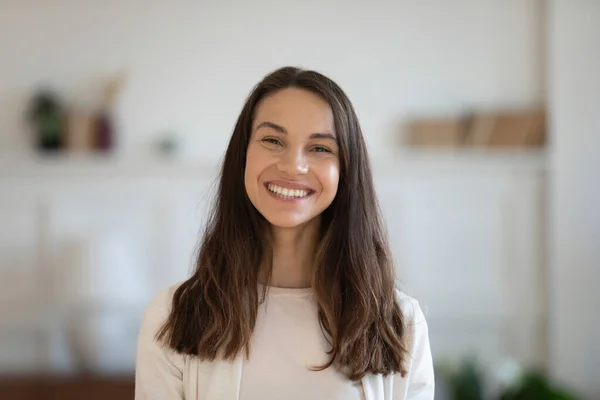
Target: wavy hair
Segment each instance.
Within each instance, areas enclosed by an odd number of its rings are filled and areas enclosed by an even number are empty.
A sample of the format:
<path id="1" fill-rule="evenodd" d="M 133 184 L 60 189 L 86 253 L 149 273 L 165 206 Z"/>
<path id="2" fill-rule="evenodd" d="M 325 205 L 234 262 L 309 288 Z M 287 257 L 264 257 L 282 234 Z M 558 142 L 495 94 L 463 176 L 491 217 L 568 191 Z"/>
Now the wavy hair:
<path id="1" fill-rule="evenodd" d="M 292 87 L 307 90 L 320 96 L 328 102 L 333 112 L 335 128 L 339 141 L 340 175 L 338 190 L 332 204 L 321 214 L 320 237 L 312 284 L 318 306 L 318 318 L 330 346 L 328 363 L 313 368 L 319 371 L 333 366 L 358 381 L 368 373 L 387 375 L 393 373 L 406 374 L 406 335 L 402 312 L 396 300 L 394 269 L 375 191 L 365 143 L 357 116 L 349 99 L 337 84 L 318 72 L 285 66 L 269 74 L 255 86 L 246 101 L 238 118 L 222 164 L 217 195 L 201 241 L 195 273 L 175 290 L 170 316 L 157 334 L 157 338 L 178 353 L 192 355 L 211 362 L 214 358 L 234 359 L 242 350 L 248 358 L 250 351 L 250 341 L 257 317 L 257 310 L 266 293 L 258 288 L 261 272 L 270 278 L 270 270 L 261 271 L 272 257 L 267 221 L 252 205 L 245 190 L 244 179 L 246 156 L 255 111 L 262 99 L 282 89 Z"/>

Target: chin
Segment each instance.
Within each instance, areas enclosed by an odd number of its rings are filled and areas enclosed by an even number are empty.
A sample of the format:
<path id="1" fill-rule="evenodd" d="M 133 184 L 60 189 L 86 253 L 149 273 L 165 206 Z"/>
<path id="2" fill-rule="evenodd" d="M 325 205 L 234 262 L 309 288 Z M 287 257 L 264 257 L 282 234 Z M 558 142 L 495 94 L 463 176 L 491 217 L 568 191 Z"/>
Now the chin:
<path id="1" fill-rule="evenodd" d="M 272 217 L 266 218 L 267 220 L 273 227 L 283 229 L 290 229 L 302 227 L 306 226 L 307 224 L 316 219 L 317 218 L 300 218 L 288 217 L 282 218 L 282 216 Z"/>

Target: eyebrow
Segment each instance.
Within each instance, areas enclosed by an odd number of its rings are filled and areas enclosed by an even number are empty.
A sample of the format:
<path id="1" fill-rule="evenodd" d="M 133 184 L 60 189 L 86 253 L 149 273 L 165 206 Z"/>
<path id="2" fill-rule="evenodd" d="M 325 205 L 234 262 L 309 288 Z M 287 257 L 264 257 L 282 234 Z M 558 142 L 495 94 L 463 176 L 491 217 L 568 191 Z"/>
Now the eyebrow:
<path id="1" fill-rule="evenodd" d="M 269 121 L 264 121 L 259 124 L 256 128 L 256 130 L 264 127 L 273 129 L 278 132 L 284 134 L 288 134 L 287 130 L 283 127 L 279 125 Z M 337 143 L 337 137 L 330 133 L 314 133 L 310 135 L 310 139 L 324 139 L 331 140 Z"/>

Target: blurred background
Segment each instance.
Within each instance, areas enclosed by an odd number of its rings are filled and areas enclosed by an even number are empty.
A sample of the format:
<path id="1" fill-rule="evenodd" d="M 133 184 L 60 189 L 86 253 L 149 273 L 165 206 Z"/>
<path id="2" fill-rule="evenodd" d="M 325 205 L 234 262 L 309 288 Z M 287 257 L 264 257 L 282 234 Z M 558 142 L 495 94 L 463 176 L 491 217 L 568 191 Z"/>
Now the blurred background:
<path id="1" fill-rule="evenodd" d="M 0 399 L 132 398 L 136 338 L 142 311 L 154 293 L 189 276 L 220 161 L 246 95 L 265 74 L 283 65 L 316 69 L 337 81 L 353 101 L 366 135 L 378 190 L 400 278 L 406 292 L 420 300 L 428 318 L 440 399 L 600 399 L 600 271 L 600 0 L 321 1 L 63 0 L 0 0 L 0 377 Z"/>

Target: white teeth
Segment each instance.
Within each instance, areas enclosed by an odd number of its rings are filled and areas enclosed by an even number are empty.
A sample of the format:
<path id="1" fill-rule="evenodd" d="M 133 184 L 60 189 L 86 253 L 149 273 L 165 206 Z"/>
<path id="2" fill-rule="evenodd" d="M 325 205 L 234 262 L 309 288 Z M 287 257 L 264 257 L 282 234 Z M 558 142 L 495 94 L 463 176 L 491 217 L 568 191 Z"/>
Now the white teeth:
<path id="1" fill-rule="evenodd" d="M 298 198 L 307 196 L 309 192 L 306 190 L 295 189 L 291 189 L 280 187 L 269 183 L 268 188 L 271 192 L 273 192 L 284 198 L 289 199 Z"/>

